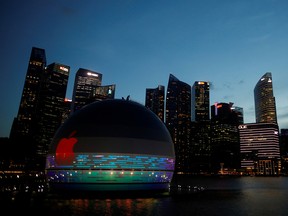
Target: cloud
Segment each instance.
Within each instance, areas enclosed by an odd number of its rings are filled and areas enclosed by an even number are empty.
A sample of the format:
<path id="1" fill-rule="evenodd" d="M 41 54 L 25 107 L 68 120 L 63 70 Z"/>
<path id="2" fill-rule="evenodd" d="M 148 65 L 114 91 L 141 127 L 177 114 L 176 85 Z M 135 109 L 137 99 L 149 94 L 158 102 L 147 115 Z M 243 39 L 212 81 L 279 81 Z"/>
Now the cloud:
<path id="1" fill-rule="evenodd" d="M 245 83 L 244 80 L 241 80 L 237 83 L 240 85 L 244 84 Z"/>
<path id="2" fill-rule="evenodd" d="M 232 89 L 231 84 L 229 83 L 225 83 L 224 82 L 223 87 L 228 89 Z"/>

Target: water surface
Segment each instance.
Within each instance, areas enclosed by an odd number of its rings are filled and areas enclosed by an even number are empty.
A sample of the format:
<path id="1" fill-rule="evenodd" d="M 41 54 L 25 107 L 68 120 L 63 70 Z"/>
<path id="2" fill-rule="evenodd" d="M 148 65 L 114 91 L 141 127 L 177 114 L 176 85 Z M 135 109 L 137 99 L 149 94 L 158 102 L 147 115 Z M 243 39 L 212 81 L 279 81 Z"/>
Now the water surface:
<path id="1" fill-rule="evenodd" d="M 158 194 L 151 194 L 139 193 L 131 195 L 127 194 L 107 194 L 104 196 L 92 196 L 84 193 L 79 196 L 46 193 L 27 195 L 23 194 L 12 197 L 1 198 L 1 209 L 10 211 L 10 213 L 16 213 L 34 215 L 72 215 L 76 216 L 81 215 L 134 215 L 146 215 L 201 215 L 205 216 L 209 215 L 234 216 L 288 216 L 288 177 L 198 177 L 185 177 L 179 177 L 170 191 Z M 202 191 L 195 191 L 194 186 L 206 188 Z"/>

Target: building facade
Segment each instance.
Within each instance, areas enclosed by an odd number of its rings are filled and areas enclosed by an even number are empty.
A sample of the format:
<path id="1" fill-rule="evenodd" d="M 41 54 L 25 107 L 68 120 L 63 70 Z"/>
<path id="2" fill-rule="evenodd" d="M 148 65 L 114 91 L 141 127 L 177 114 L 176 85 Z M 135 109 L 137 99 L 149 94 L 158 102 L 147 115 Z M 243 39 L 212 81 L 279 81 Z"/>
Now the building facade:
<path id="1" fill-rule="evenodd" d="M 191 172 L 191 136 L 191 86 L 186 83 L 181 81 L 177 78 L 174 75 L 170 74 L 168 83 L 166 99 L 166 125 L 170 133 L 175 146 L 175 152 L 176 158 L 175 169 L 176 173 L 187 173 Z"/>
<path id="2" fill-rule="evenodd" d="M 192 121 L 201 122 L 208 122 L 210 119 L 210 87 L 209 82 L 201 81 L 196 81 L 192 87 L 192 115 L 191 117 Z"/>
<path id="3" fill-rule="evenodd" d="M 280 149 L 281 163 L 282 167 L 281 170 L 282 174 L 287 175 L 288 175 L 288 130 L 287 128 L 285 129 L 282 128 L 281 130 L 279 144 L 280 142 Z"/>
<path id="4" fill-rule="evenodd" d="M 35 136 L 36 144 L 37 155 L 45 158 L 48 151 L 49 146 L 55 133 L 60 126 L 62 121 L 62 117 L 65 111 L 65 99 L 68 82 L 69 75 L 70 71 L 70 66 L 65 65 L 57 63 L 49 64 L 45 70 L 39 94 L 40 94 L 40 99 L 38 104 L 37 119 L 37 124 Z"/>
<path id="5" fill-rule="evenodd" d="M 41 82 L 43 78 L 46 65 L 46 57 L 45 50 L 37 47 L 32 47 L 26 75 L 23 89 L 21 97 L 20 105 L 18 111 L 17 118 L 14 120 L 10 136 L 10 138 L 23 137 L 31 137 L 34 132 L 33 129 L 35 128 L 34 125 L 37 114 L 37 105 L 40 99 L 39 92 L 40 92 Z"/>
<path id="6" fill-rule="evenodd" d="M 164 117 L 165 117 L 164 113 L 165 107 L 165 87 L 159 84 L 157 88 L 147 88 L 146 90 L 145 103 L 145 107 L 146 107 L 156 114 L 162 121 L 163 122 L 165 121 Z"/>
<path id="7" fill-rule="evenodd" d="M 254 89 L 255 112 L 256 116 L 256 123 L 264 123 L 262 122 L 271 123 L 277 123 L 277 118 L 276 107 L 275 98 L 273 92 L 272 76 L 271 72 L 266 72 L 260 79 L 257 83 Z"/>
<path id="8" fill-rule="evenodd" d="M 72 97 L 71 112 L 72 113 L 80 109 L 91 102 L 91 97 L 92 97 L 96 87 L 101 86 L 102 82 L 102 74 L 100 73 L 85 69 L 81 68 L 79 68 L 77 72 L 75 77 L 73 93 Z"/>
<path id="9" fill-rule="evenodd" d="M 281 168 L 280 151 L 279 146 L 279 142 L 278 125 L 274 123 L 251 123 L 239 125 L 240 142 L 241 160 L 241 166 L 247 173 L 251 173 L 259 175 L 276 175 L 280 174 Z"/>
<path id="10" fill-rule="evenodd" d="M 239 141 L 238 124 L 239 126 L 238 115 L 232 110 L 233 103 L 216 103 L 211 106 L 211 132 L 210 136 L 211 142 L 211 168 L 212 172 L 218 172 L 222 173 L 225 168 L 229 172 L 233 172 L 240 168 L 240 148 Z"/>
<path id="11" fill-rule="evenodd" d="M 64 111 L 62 115 L 62 117 L 61 124 L 62 124 L 69 118 L 71 111 L 71 109 L 72 99 L 66 98 L 64 100 Z"/>
<path id="12" fill-rule="evenodd" d="M 21 160 L 25 160 L 28 164 L 32 164 L 35 162 L 31 162 L 35 157 L 37 150 L 36 148 L 35 137 L 37 125 L 37 116 L 39 113 L 38 106 L 40 99 L 40 91 L 42 83 L 44 76 L 46 64 L 46 54 L 44 49 L 35 47 L 32 47 L 23 89 L 20 103 L 17 115 L 18 116 L 14 119 L 10 133 L 10 139 L 13 144 L 18 151 L 21 152 Z"/>
<path id="13" fill-rule="evenodd" d="M 197 174 L 202 173 L 206 173 L 210 171 L 210 159 L 211 154 L 210 137 L 210 87 L 209 82 L 203 81 L 195 81 L 192 87 L 192 94 L 191 98 L 192 110 L 191 117 L 192 121 L 191 128 L 192 162 L 192 172 Z"/>
<path id="14" fill-rule="evenodd" d="M 48 151 L 48 147 L 56 131 L 61 124 L 62 116 L 64 109 L 64 100 L 66 93 L 70 68 L 69 66 L 56 63 L 51 64 L 46 67 L 46 57 L 45 50 L 40 48 L 32 47 L 25 81 L 17 117 L 13 123 L 10 134 L 10 138 L 15 148 L 22 153 L 26 166 L 30 169 L 43 169 L 45 166 L 45 158 Z"/>

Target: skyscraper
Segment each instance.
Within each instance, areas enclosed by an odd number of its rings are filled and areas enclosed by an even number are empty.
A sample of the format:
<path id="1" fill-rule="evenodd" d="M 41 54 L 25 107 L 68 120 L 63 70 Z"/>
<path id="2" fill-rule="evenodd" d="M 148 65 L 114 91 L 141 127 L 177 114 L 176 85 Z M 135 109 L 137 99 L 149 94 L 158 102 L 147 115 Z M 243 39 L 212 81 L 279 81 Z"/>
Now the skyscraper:
<path id="1" fill-rule="evenodd" d="M 256 116 L 256 123 L 264 123 L 262 122 L 269 123 L 277 123 L 277 118 L 276 109 L 275 98 L 273 94 L 272 76 L 271 72 L 266 72 L 260 79 L 257 83 L 254 89 L 255 112 Z"/>
<path id="2" fill-rule="evenodd" d="M 191 133 L 191 86 L 186 83 L 179 80 L 174 75 L 170 74 L 168 83 L 166 101 L 166 125 L 170 133 L 175 146 L 175 153 L 176 157 L 175 170 L 178 173 L 187 173 L 191 171 L 191 141 L 190 137 Z"/>
<path id="3" fill-rule="evenodd" d="M 217 171 L 223 171 L 223 168 L 227 168 L 228 170 L 232 170 L 240 168 L 240 151 L 239 138 L 238 127 L 239 123 L 238 114 L 232 109 L 233 103 L 216 103 L 211 106 L 211 162 L 212 170 Z"/>
<path id="4" fill-rule="evenodd" d="M 40 97 L 37 110 L 37 121 L 36 125 L 35 134 L 37 155 L 45 158 L 48 151 L 48 147 L 55 133 L 61 124 L 62 118 L 65 111 L 64 103 L 67 87 L 70 69 L 69 66 L 57 63 L 51 63 L 45 70 L 44 75 L 41 82 L 41 87 L 39 93 Z"/>
<path id="5" fill-rule="evenodd" d="M 61 123 L 62 117 L 64 110 L 64 100 L 66 93 L 70 67 L 62 64 L 55 63 L 51 64 L 46 67 L 46 59 L 45 50 L 40 48 L 32 47 L 29 63 L 20 104 L 18 114 L 14 121 L 10 134 L 11 141 L 15 147 L 15 151 L 21 151 L 26 167 L 30 169 L 44 169 L 45 165 L 45 158 L 48 151 L 48 146 Z"/>
<path id="6" fill-rule="evenodd" d="M 73 92 L 71 108 L 71 113 L 72 113 L 80 109 L 84 106 L 91 102 L 91 98 L 93 95 L 93 91 L 94 93 L 97 86 L 101 86 L 102 80 L 102 74 L 100 73 L 85 69 L 81 68 L 80 67 L 76 74 L 75 79 Z"/>
<path id="7" fill-rule="evenodd" d="M 71 109 L 72 99 L 66 98 L 64 100 L 64 110 L 62 116 L 61 124 L 63 124 L 69 117 L 71 113 Z"/>
<path id="8" fill-rule="evenodd" d="M 40 93 L 39 95 L 41 85 L 41 81 L 42 81 L 46 65 L 46 57 L 45 50 L 40 48 L 32 47 L 25 80 L 24 86 L 18 111 L 17 118 L 14 120 L 10 136 L 13 140 L 15 138 L 26 137 L 31 137 L 34 133 L 33 129 L 35 129 L 34 125 L 36 121 L 37 113 L 37 106 L 40 99 Z"/>
<path id="9" fill-rule="evenodd" d="M 288 175 L 288 130 L 287 128 L 285 129 L 281 129 L 280 140 L 279 139 L 280 147 L 281 164 L 282 166 L 282 174 Z"/>
<path id="10" fill-rule="evenodd" d="M 239 125 L 240 142 L 241 150 L 241 167 L 246 169 L 248 171 L 256 171 L 257 174 L 262 175 L 272 175 L 279 174 L 281 166 L 279 144 L 279 129 L 277 123 L 277 119 L 275 98 L 273 94 L 272 76 L 271 72 L 267 72 L 260 78 L 256 85 L 254 89 L 255 113 L 256 119 L 256 123 L 246 124 Z"/>
<path id="11" fill-rule="evenodd" d="M 210 157 L 211 153 L 210 138 L 210 87 L 209 82 L 201 81 L 195 81 L 192 87 L 192 103 L 191 101 L 192 107 L 192 114 L 191 112 L 192 126 L 191 131 L 192 159 L 193 173 L 199 173 L 208 172 L 210 168 Z"/>
<path id="12" fill-rule="evenodd" d="M 159 84 L 157 88 L 147 88 L 146 91 L 145 106 L 155 113 L 164 123 L 164 112 L 165 94 L 165 87 Z"/>
<path id="13" fill-rule="evenodd" d="M 193 173 L 205 173 L 210 172 L 211 162 L 211 148 L 210 131 L 211 126 L 210 122 L 198 122 L 192 121 L 191 124 L 191 156 L 192 160 L 191 164 Z"/>
<path id="14" fill-rule="evenodd" d="M 246 169 L 247 172 L 255 172 L 259 175 L 279 175 L 281 167 L 280 156 L 279 142 L 278 125 L 274 123 L 250 123 L 246 124 L 239 125 L 240 142 L 241 156 L 241 167 Z"/>
<path id="15" fill-rule="evenodd" d="M 209 118 L 210 112 L 210 89 L 209 82 L 200 81 L 196 81 L 192 87 L 192 121 L 201 122 L 206 121 L 206 122 L 210 120 L 210 116 Z"/>
<path id="16" fill-rule="evenodd" d="M 36 145 L 34 140 L 36 132 L 37 124 L 38 106 L 40 99 L 40 91 L 45 70 L 46 64 L 46 57 L 45 50 L 41 48 L 32 47 L 25 80 L 20 103 L 17 116 L 14 120 L 10 133 L 10 139 L 15 147 L 15 154 L 22 157 L 21 159 L 29 160 L 35 157 L 36 153 Z M 18 155 L 17 151 L 22 152 Z"/>

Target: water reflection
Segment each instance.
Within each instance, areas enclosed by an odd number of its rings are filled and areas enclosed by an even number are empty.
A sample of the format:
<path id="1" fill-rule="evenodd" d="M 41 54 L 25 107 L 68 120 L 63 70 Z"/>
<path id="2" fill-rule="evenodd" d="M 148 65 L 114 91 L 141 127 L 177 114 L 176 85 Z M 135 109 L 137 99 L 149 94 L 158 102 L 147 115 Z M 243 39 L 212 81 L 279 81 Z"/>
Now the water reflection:
<path id="1" fill-rule="evenodd" d="M 131 199 L 127 198 L 123 199 L 72 199 L 65 200 L 67 199 L 57 199 L 52 199 L 46 200 L 46 207 L 50 206 L 50 209 L 46 209 L 46 213 L 48 211 L 53 214 L 57 213 L 57 215 L 61 213 L 61 215 L 105 215 L 109 216 L 116 215 L 125 215 L 129 216 L 140 215 L 161 215 L 161 211 L 157 213 L 159 206 L 164 201 L 156 198 L 145 198 Z"/>
<path id="2" fill-rule="evenodd" d="M 288 210 L 287 206 L 288 200 L 288 177 L 252 177 L 230 178 L 210 178 L 190 177 L 181 179 L 177 182 L 181 187 L 176 186 L 175 190 L 159 194 L 145 194 L 140 193 L 134 194 L 105 194 L 104 196 L 83 194 L 75 196 L 64 194 L 41 193 L 25 195 L 17 194 L 12 199 L 2 198 L 0 203 L 3 210 L 7 210 L 12 215 L 16 215 L 15 213 L 34 215 L 62 215 L 60 216 L 71 215 L 75 216 L 82 215 L 121 215 L 137 215 L 141 216 L 156 215 L 199 215 L 206 216 L 210 215 L 257 216 L 275 216 L 288 215 Z M 191 191 L 187 185 L 201 185 L 208 189 L 201 191 Z"/>

